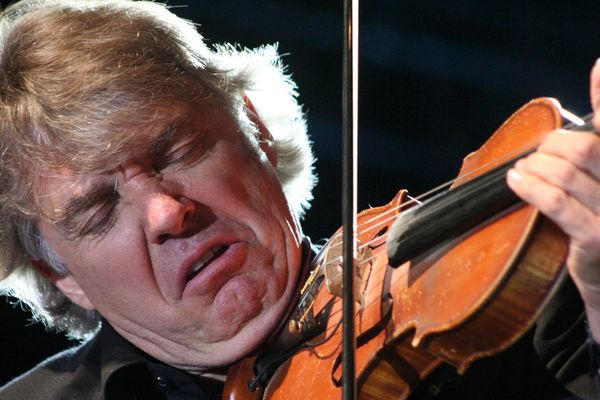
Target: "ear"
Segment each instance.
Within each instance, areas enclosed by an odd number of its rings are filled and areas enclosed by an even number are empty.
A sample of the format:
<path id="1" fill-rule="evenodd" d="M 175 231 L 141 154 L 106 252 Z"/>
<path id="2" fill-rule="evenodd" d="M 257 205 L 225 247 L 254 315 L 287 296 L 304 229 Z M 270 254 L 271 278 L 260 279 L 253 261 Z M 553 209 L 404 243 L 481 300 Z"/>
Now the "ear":
<path id="1" fill-rule="evenodd" d="M 83 308 L 89 310 L 94 310 L 95 308 L 83 290 L 80 286 L 75 278 L 71 273 L 65 276 L 58 278 L 55 283 L 59 290 L 73 302 Z"/>
<path id="2" fill-rule="evenodd" d="M 243 95 L 243 98 L 246 108 L 249 119 L 257 126 L 259 133 L 258 139 L 260 148 L 264 151 L 271 164 L 275 167 L 277 166 L 277 154 L 273 138 L 271 134 L 264 124 L 256 111 L 254 106 L 250 100 L 247 95 Z"/>
<path id="3" fill-rule="evenodd" d="M 38 260 L 31 260 L 32 265 L 58 288 L 62 293 L 74 303 L 83 308 L 89 310 L 94 310 L 95 308 L 79 284 L 74 276 L 70 273 L 64 276 L 56 274 L 44 261 Z"/>

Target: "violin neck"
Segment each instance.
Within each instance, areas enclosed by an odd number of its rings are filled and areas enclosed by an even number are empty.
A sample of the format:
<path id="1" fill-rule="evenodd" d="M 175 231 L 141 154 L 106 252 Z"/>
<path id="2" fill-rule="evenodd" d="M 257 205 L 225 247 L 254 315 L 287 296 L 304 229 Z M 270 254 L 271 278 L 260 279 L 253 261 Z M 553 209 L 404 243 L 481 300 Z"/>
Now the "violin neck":
<path id="1" fill-rule="evenodd" d="M 402 212 L 392 226 L 388 235 L 388 252 L 389 262 L 392 267 L 396 267 L 413 258 L 446 242 L 454 239 L 515 205 L 523 204 L 517 196 L 510 190 L 505 181 L 505 174 L 522 155 L 509 161 L 502 165 L 451 190 L 438 194 L 424 203 Z"/>

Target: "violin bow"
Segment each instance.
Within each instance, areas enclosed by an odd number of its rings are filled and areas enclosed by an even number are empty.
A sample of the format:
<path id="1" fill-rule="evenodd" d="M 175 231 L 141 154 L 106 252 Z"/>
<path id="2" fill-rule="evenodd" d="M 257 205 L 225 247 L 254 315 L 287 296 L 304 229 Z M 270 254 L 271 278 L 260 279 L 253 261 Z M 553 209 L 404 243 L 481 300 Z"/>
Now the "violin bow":
<path id="1" fill-rule="evenodd" d="M 343 367 L 342 377 L 343 400 L 356 400 L 355 357 L 356 342 L 354 320 L 355 314 L 354 289 L 354 276 L 355 262 L 358 252 L 355 238 L 356 228 L 357 203 L 356 199 L 357 177 L 357 142 L 358 120 L 358 20 L 359 0 L 344 0 L 344 25 L 342 83 L 342 152 L 342 207 L 343 229 L 343 322 L 343 353 L 342 357 Z"/>

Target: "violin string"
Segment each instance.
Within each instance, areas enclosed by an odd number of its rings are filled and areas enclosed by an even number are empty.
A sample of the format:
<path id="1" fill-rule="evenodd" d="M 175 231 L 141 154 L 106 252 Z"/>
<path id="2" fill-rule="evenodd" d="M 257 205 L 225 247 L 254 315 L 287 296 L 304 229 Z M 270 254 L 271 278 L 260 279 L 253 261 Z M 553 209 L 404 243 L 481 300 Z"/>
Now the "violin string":
<path id="1" fill-rule="evenodd" d="M 365 292 L 361 295 L 367 296 L 375 292 L 381 292 L 384 284 L 384 279 L 379 279 L 378 281 L 374 282 L 372 286 Z M 392 279 L 390 283 L 390 287 L 396 285 L 402 278 L 408 274 L 408 272 L 406 272 Z M 363 309 L 368 307 L 375 303 L 378 299 L 376 298 L 362 305 Z M 341 309 L 335 311 L 330 314 L 330 319 L 341 313 Z M 308 308 L 310 310 L 314 309 L 315 301 L 313 301 Z M 380 294 L 383 295 L 383 293 Z"/>
<path id="2" fill-rule="evenodd" d="M 363 234 L 371 230 L 380 229 L 386 225 L 391 220 L 395 219 L 398 213 L 416 204 L 421 204 L 424 199 L 427 199 L 441 192 L 458 180 L 470 180 L 474 175 L 479 173 L 492 165 L 508 161 L 530 150 L 529 146 L 523 145 L 503 155 L 503 159 L 497 159 L 489 161 L 466 173 L 441 184 L 416 197 L 408 196 L 409 200 L 391 208 L 388 210 L 358 224 L 356 228 L 358 234 Z M 374 242 L 381 239 L 377 237 L 367 243 L 361 243 L 357 250 L 361 251 Z M 565 130 L 571 130 L 578 127 L 576 124 L 569 124 L 561 128 Z M 588 114 L 581 119 L 585 122 L 589 122 L 594 114 Z M 333 244 L 331 248 L 334 249 L 341 246 L 341 242 Z M 368 227 L 364 229 L 360 229 L 367 225 Z"/>
<path id="3" fill-rule="evenodd" d="M 463 175 L 447 181 L 415 197 L 408 196 L 410 200 L 399 205 L 375 217 L 356 226 L 357 232 L 361 233 L 360 228 L 365 225 L 373 222 L 379 217 L 384 217 L 388 214 L 396 213 L 414 204 L 420 204 L 423 200 L 442 192 L 446 188 L 452 185 L 458 180 L 470 180 L 474 175 L 479 173 L 483 170 L 495 164 L 502 163 L 512 159 L 532 149 L 530 147 L 524 144 L 503 155 L 502 159 L 491 160 L 483 164 Z M 572 130 L 578 128 L 579 126 L 572 122 L 562 127 L 563 130 Z M 593 117 L 593 112 L 580 119 L 587 124 Z M 374 225 L 371 229 L 375 229 Z M 364 230 L 367 231 L 371 228 Z"/>
<path id="4" fill-rule="evenodd" d="M 383 234 L 359 246 L 359 250 L 363 250 L 366 247 L 372 244 L 373 242 L 386 239 L 388 235 L 388 232 L 384 232 Z M 383 284 L 383 279 L 379 282 L 374 282 L 374 287 L 371 287 L 368 291 L 363 294 L 368 295 L 374 290 L 380 290 Z M 359 268 L 367 264 L 376 259 L 376 256 L 372 256 L 365 259 L 360 260 L 357 265 Z M 393 286 L 408 273 L 398 275 L 398 273 L 392 280 L 390 284 Z M 397 215 L 393 215 L 378 223 L 381 225 L 395 219 Z M 334 260 L 332 261 L 325 261 L 325 269 L 328 265 L 337 264 L 339 260 Z M 335 243 L 326 251 L 330 251 L 340 246 L 340 243 Z M 373 303 L 372 302 L 364 305 L 365 307 Z M 386 262 L 384 267 L 389 267 Z M 308 308 L 312 309 L 313 304 Z"/>
<path id="5" fill-rule="evenodd" d="M 383 278 L 373 282 L 373 284 L 368 290 L 363 293 L 366 297 L 374 292 L 380 292 L 383 287 L 385 276 Z M 395 275 L 390 282 L 390 287 L 395 285 L 402 279 L 408 275 L 409 271 L 405 271 L 404 273 L 398 274 Z M 377 256 L 372 256 L 358 262 L 357 267 L 361 267 L 377 259 Z M 379 300 L 377 298 L 365 304 L 364 303 L 363 308 L 367 307 Z M 307 309 L 305 316 L 308 312 L 308 311 L 313 309 L 315 302 L 313 301 Z M 379 268 L 387 268 L 390 266 L 386 263 L 379 266 Z M 332 317 L 341 312 L 341 309 L 329 315 Z M 337 261 L 330 261 L 329 263 L 337 264 Z M 324 267 L 327 268 L 328 261 L 326 261 Z M 371 271 L 371 274 L 378 272 L 376 271 Z M 383 235 L 387 236 L 387 233 Z"/>
<path id="6" fill-rule="evenodd" d="M 490 165 L 499 162 L 495 160 L 484 164 L 461 176 L 443 183 L 416 197 L 408 196 L 409 200 L 391 208 L 357 225 L 357 234 L 364 234 L 371 230 L 376 230 L 380 229 L 396 218 L 398 213 L 416 204 L 417 208 L 425 200 L 441 192 L 447 187 L 453 184 L 459 179 L 468 179 Z M 367 242 L 359 244 L 358 250 L 361 251 L 375 242 L 381 239 L 380 235 Z M 506 154 L 508 160 L 527 150 L 518 149 L 510 153 Z M 330 250 L 339 248 L 342 244 L 341 240 L 340 242 L 331 245 Z"/>
<path id="7" fill-rule="evenodd" d="M 382 219 L 375 224 L 361 231 L 363 233 L 386 224 L 396 218 L 396 211 L 399 211 L 408 205 L 412 205 L 416 203 L 420 203 L 420 200 L 430 195 L 455 182 L 458 178 L 457 178 L 442 184 L 415 198 L 409 196 L 410 200 L 382 213 L 377 216 L 372 218 L 361 224 L 359 226 L 370 224 L 378 219 Z M 384 232 L 383 234 L 359 246 L 359 250 L 362 250 L 376 241 L 382 240 L 388 236 L 388 232 Z M 496 159 L 460 177 L 462 179 L 466 178 L 475 173 L 488 166 L 492 163 L 497 163 Z M 380 290 L 383 285 L 383 279 L 378 282 L 374 282 L 374 286 L 363 294 L 369 296 L 373 290 Z M 523 148 L 514 150 L 506 159 L 510 159 L 530 149 L 523 146 Z M 399 275 L 397 273 L 390 283 L 393 287 L 399 280 L 404 278 L 408 273 L 408 271 Z M 360 261 L 356 267 L 360 267 L 376 259 L 376 255 Z M 594 115 L 588 114 L 583 119 L 587 124 Z M 332 249 L 340 245 L 336 243 L 331 246 Z M 367 307 L 374 302 L 369 302 L 362 307 Z M 394 214 L 384 219 L 381 218 L 393 213 Z M 563 129 L 569 130 L 572 127 L 564 127 Z M 387 262 L 384 267 L 388 267 Z"/>
<path id="8" fill-rule="evenodd" d="M 380 293 L 380 297 L 376 297 L 362 305 L 363 309 L 368 307 L 378 302 L 385 293 L 383 293 L 383 287 L 385 279 L 385 275 L 383 278 L 373 282 L 373 284 L 368 290 L 361 294 L 366 297 L 375 293 Z M 407 269 L 401 273 L 395 275 L 390 281 L 390 287 L 394 287 L 396 285 L 410 273 L 409 269 Z M 330 319 L 341 313 L 341 309 L 335 311 L 330 314 Z M 368 261 L 376 259 L 376 257 L 370 257 L 372 258 L 360 262 L 359 265 L 366 263 Z M 310 306 L 309 309 L 313 310 L 315 302 L 313 301 Z M 388 268 L 388 265 L 380 265 L 379 268 Z M 411 266 L 411 270 L 415 268 Z M 417 263 L 417 267 L 419 266 Z"/>
<path id="9" fill-rule="evenodd" d="M 366 297 L 374 293 L 378 293 L 382 296 L 384 295 L 383 291 L 383 287 L 385 279 L 385 274 L 384 277 L 373 282 L 366 291 L 360 294 Z M 401 273 L 395 273 L 390 281 L 390 287 L 394 287 L 412 271 L 415 267 L 418 268 L 419 264 L 410 266 L 409 268 L 403 267 L 406 263 L 406 262 L 397 268 L 403 268 L 406 270 Z M 362 267 L 377 259 L 377 255 L 358 261 L 357 267 Z M 380 300 L 380 297 L 376 297 L 362 305 L 364 309 Z M 383 263 L 377 267 L 380 268 L 389 268 L 388 263 Z M 331 312 L 330 317 L 334 317 L 341 311 Z M 387 232 L 381 236 L 383 237 L 387 236 Z M 314 304 L 313 302 L 310 308 L 312 309 Z M 371 272 L 372 273 L 378 272 L 376 270 Z M 335 260 L 329 263 L 335 263 Z"/>

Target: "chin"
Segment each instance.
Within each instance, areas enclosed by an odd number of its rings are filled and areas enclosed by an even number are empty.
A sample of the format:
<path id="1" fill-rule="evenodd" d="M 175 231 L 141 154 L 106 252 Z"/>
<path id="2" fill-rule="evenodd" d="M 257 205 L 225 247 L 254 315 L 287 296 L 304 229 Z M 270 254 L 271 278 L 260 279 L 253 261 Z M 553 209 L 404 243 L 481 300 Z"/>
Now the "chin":
<path id="1" fill-rule="evenodd" d="M 283 321 L 288 305 L 292 296 L 292 290 L 288 285 L 277 297 L 273 296 L 275 301 L 269 302 L 263 307 L 262 312 L 255 313 L 251 312 L 247 315 L 235 321 L 231 321 L 227 324 L 220 327 L 220 339 L 214 341 L 208 346 L 211 350 L 209 355 L 204 359 L 204 363 L 209 359 L 212 367 L 216 367 L 225 366 L 236 362 L 250 355 L 266 343 L 273 339 L 274 332 L 287 321 Z"/>
<path id="2" fill-rule="evenodd" d="M 254 319 L 243 328 L 239 333 L 230 340 L 224 342 L 224 350 L 223 355 L 228 354 L 222 365 L 232 363 L 251 354 L 270 340 L 270 337 L 281 321 L 282 314 L 285 307 L 276 305 L 277 311 L 265 316 L 261 318 Z"/>

